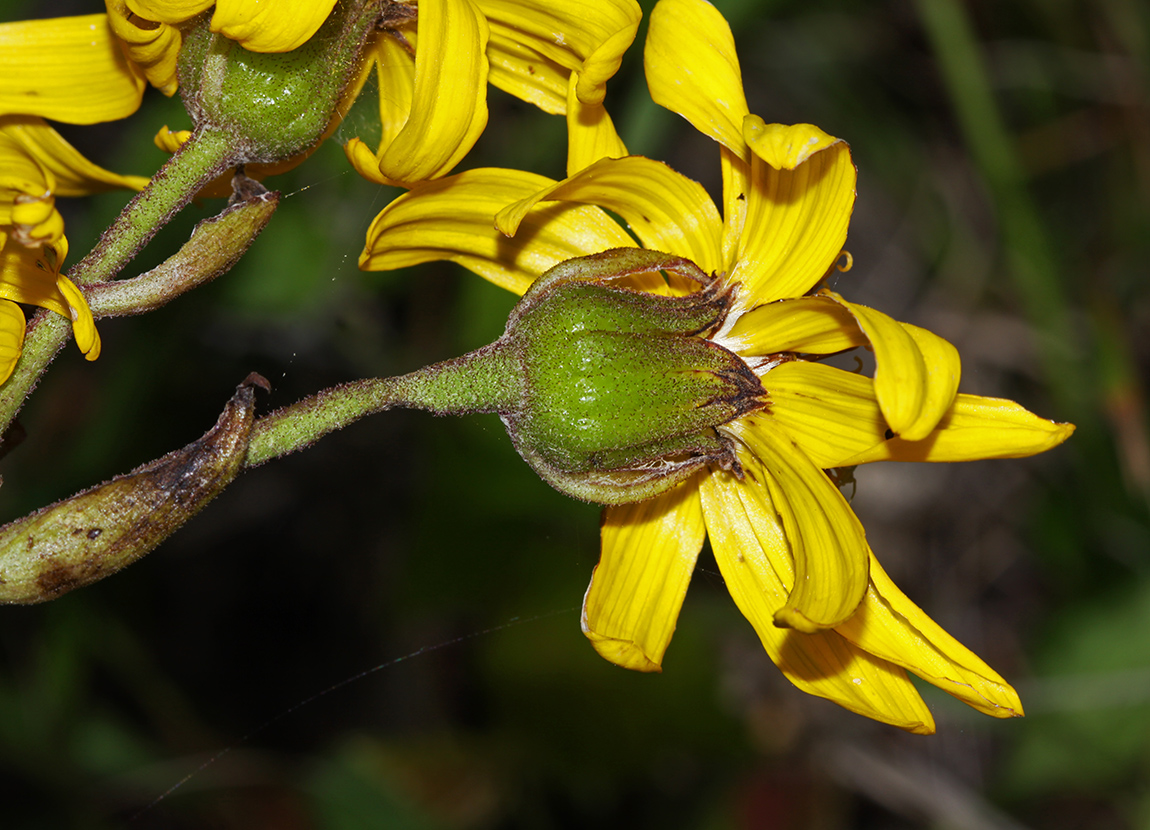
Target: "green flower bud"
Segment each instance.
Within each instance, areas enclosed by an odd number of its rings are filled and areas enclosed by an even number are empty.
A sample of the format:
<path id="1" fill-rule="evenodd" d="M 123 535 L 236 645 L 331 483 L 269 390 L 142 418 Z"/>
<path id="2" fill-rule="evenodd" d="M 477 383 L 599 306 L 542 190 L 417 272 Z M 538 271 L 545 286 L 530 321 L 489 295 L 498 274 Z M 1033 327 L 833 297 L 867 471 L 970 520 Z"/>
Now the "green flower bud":
<path id="1" fill-rule="evenodd" d="M 341 107 L 346 89 L 356 79 L 363 47 L 380 18 L 381 0 L 347 0 L 340 2 L 314 36 L 294 51 L 278 53 L 253 52 L 209 29 L 210 11 L 192 21 L 179 56 L 179 83 L 184 105 L 197 127 L 226 133 L 240 153 L 237 163 L 271 163 L 285 160 L 310 148 L 321 139 Z"/>
<path id="2" fill-rule="evenodd" d="M 564 493 L 589 501 L 618 504 L 644 500 L 677 485 L 703 466 L 711 463 L 728 469 L 736 467 L 735 454 L 715 428 L 765 405 L 765 395 L 757 376 L 741 358 L 704 337 L 723 321 L 731 303 L 730 292 L 688 260 L 655 251 L 620 249 L 564 262 L 542 275 L 516 306 L 498 346 L 517 356 L 522 378 L 519 404 L 500 412 L 519 453 L 545 480 Z M 672 272 L 700 284 L 701 290 L 685 296 L 659 296 L 627 288 L 614 282 L 626 276 L 661 270 Z"/>

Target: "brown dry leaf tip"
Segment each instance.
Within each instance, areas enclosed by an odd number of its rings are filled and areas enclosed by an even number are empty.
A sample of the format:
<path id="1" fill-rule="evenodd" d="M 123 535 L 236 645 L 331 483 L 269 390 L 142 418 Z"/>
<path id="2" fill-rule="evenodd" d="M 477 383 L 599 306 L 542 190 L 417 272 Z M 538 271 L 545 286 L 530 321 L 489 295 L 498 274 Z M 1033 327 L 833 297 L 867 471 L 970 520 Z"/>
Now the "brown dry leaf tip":
<path id="1" fill-rule="evenodd" d="M 214 427 L 198 440 L 155 461 L 0 528 L 0 602 L 29 604 L 50 600 L 116 572 L 151 551 L 223 491 L 241 469 L 254 420 L 254 387 L 271 389 L 267 380 L 253 371 L 237 388 Z"/>

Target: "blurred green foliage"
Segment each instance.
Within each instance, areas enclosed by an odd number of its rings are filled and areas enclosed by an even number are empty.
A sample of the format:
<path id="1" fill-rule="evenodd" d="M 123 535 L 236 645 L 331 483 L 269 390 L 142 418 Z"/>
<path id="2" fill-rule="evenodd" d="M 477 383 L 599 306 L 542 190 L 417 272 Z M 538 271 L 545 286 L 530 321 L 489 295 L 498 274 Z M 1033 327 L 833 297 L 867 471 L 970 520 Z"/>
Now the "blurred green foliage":
<path id="1" fill-rule="evenodd" d="M 879 0 L 731 0 L 717 3 L 736 31 L 751 110 L 771 121 L 810 121 L 850 141 L 861 177 L 849 246 L 857 264 L 835 288 L 950 338 L 964 354 L 964 392 L 1007 396 L 1081 428 L 1069 444 L 1044 458 L 921 469 L 896 465 L 859 470 L 856 504 L 877 554 L 913 598 L 1019 687 L 1030 713 L 1024 721 L 990 721 L 932 694 L 940 735 L 914 739 L 799 695 L 771 667 L 704 554 L 661 676 L 630 675 L 598 659 L 579 632 L 578 607 L 597 556 L 597 510 L 554 494 L 519 461 L 495 417 L 448 420 L 401 412 L 379 416 L 251 473 L 147 560 L 113 578 L 44 606 L 4 609 L 0 637 L 0 791 L 3 828 L 661 828 L 1150 827 L 1150 473 L 1145 392 L 1150 356 L 1150 9 L 1135 0 Z M 208 428 L 236 383 L 254 369 L 272 380 L 267 410 L 349 378 L 402 373 L 497 337 L 514 298 L 449 264 L 390 274 L 360 274 L 355 264 L 370 219 L 395 193 L 359 180 L 331 141 L 302 167 L 268 183 L 286 195 L 279 213 L 239 266 L 217 282 L 147 317 L 103 322 L 104 354 L 95 365 L 66 350 L 20 416 L 29 438 L 3 462 L 3 518 L 13 517 L 187 443 Z M 663 159 L 718 191 L 717 148 L 648 99 L 638 44 L 609 88 L 608 106 L 631 150 Z M 464 166 L 517 166 L 560 177 L 565 159 L 563 124 L 493 90 L 491 126 Z M 164 160 L 150 139 L 160 125 L 189 126 L 177 102 L 154 94 L 129 122 L 66 132 L 98 161 L 123 172 L 150 173 Z M 63 206 L 76 259 L 125 202 L 121 193 Z M 137 270 L 156 264 L 219 204 L 190 207 L 143 252 Z M 98 11 L 98 2 L 5 5 L 5 19 Z M 353 114 L 346 138 L 370 122 Z"/>

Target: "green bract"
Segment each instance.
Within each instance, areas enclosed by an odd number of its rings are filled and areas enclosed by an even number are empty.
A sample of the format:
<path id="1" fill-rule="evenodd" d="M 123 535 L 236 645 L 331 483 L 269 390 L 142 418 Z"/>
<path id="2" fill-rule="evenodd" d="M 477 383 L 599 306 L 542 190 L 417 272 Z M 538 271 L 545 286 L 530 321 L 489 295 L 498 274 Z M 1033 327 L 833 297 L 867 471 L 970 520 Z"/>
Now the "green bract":
<path id="1" fill-rule="evenodd" d="M 300 47 L 289 52 L 267 53 L 249 51 L 236 42 L 209 30 L 209 13 L 195 19 L 185 37 L 179 60 L 180 89 L 186 107 L 198 128 L 225 131 L 241 151 L 243 163 L 274 163 L 308 150 L 322 138 L 343 102 L 344 94 L 358 72 L 363 47 L 379 19 L 381 0 L 339 3 L 317 33 Z"/>
<path id="2" fill-rule="evenodd" d="M 765 397 L 757 377 L 742 359 L 702 336 L 722 322 L 730 304 L 730 294 L 685 258 L 639 249 L 618 249 L 561 263 L 540 277 L 514 309 L 500 344 L 517 355 L 522 374 L 522 399 L 513 410 L 500 413 L 519 452 L 543 478 L 561 491 L 582 499 L 613 505 L 642 500 L 675 486 L 708 462 L 729 468 L 735 465 L 734 456 L 715 428 L 764 405 Z M 698 283 L 702 290 L 685 296 L 658 296 L 613 284 L 623 277 L 660 270 L 670 271 Z"/>

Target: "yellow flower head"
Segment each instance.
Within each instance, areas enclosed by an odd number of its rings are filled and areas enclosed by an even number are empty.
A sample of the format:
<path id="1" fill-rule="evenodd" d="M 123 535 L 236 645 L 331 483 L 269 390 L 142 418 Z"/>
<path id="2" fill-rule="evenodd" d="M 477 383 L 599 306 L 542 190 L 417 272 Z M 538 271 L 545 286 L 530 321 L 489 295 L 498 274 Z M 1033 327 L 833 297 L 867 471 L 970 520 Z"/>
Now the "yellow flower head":
<path id="1" fill-rule="evenodd" d="M 22 347 L 25 323 L 23 313 L 16 303 L 36 305 L 55 311 L 71 320 L 77 343 L 90 361 L 98 356 L 100 347 L 91 312 L 78 288 L 58 272 L 68 250 L 63 220 L 55 206 L 55 197 L 84 195 L 120 187 L 139 189 L 148 181 L 141 177 L 121 176 L 92 164 L 41 119 L 32 117 L 0 116 L 0 197 L 0 310 L 0 382 L 9 378 Z"/>
<path id="2" fill-rule="evenodd" d="M 209 28 L 254 52 L 287 52 L 308 41 L 328 16 L 336 0 L 301 2 L 294 0 L 223 0 L 218 3 L 200 0 L 106 0 L 107 13 L 0 24 L 0 113 L 36 115 L 69 123 L 86 124 L 125 118 L 137 110 L 147 81 L 170 97 L 177 90 L 176 64 L 182 41 L 180 26 L 214 6 Z"/>
<path id="3" fill-rule="evenodd" d="M 770 125 L 748 112 L 732 38 L 723 17 L 703 0 L 660 0 L 651 17 L 644 62 L 653 97 L 720 142 L 724 192 L 722 216 L 701 186 L 658 162 L 639 157 L 601 159 L 559 183 L 514 170 L 477 170 L 418 186 L 383 210 L 370 228 L 360 267 L 379 270 L 449 258 L 518 293 L 558 261 L 635 243 L 601 208 L 619 215 L 643 246 L 689 258 L 736 293 L 732 310 L 708 339 L 743 359 L 759 376 L 765 394 L 763 407 L 719 428 L 739 459 L 733 469 L 710 467 L 676 488 L 647 501 L 607 508 L 602 529 L 602 554 L 584 601 L 582 628 L 598 652 L 614 663 L 641 671 L 659 671 L 699 552 L 708 535 L 727 586 L 774 662 L 797 687 L 863 714 L 914 732 L 932 732 L 933 719 L 905 674 L 907 669 L 987 714 L 1002 718 L 1023 714 L 1017 694 L 999 675 L 930 619 L 889 580 L 871 551 L 860 523 L 826 471 L 878 460 L 952 461 L 1023 456 L 1047 450 L 1068 438 L 1074 427 L 1041 419 L 1010 401 L 957 394 L 960 366 L 956 350 L 941 337 L 825 291 L 809 294 L 840 258 L 854 201 L 856 175 L 847 144 L 810 125 Z M 876 362 L 874 379 L 833 368 L 816 360 L 857 346 L 872 348 Z M 631 285 L 657 292 L 686 293 L 692 287 L 675 277 L 647 276 Z"/>

